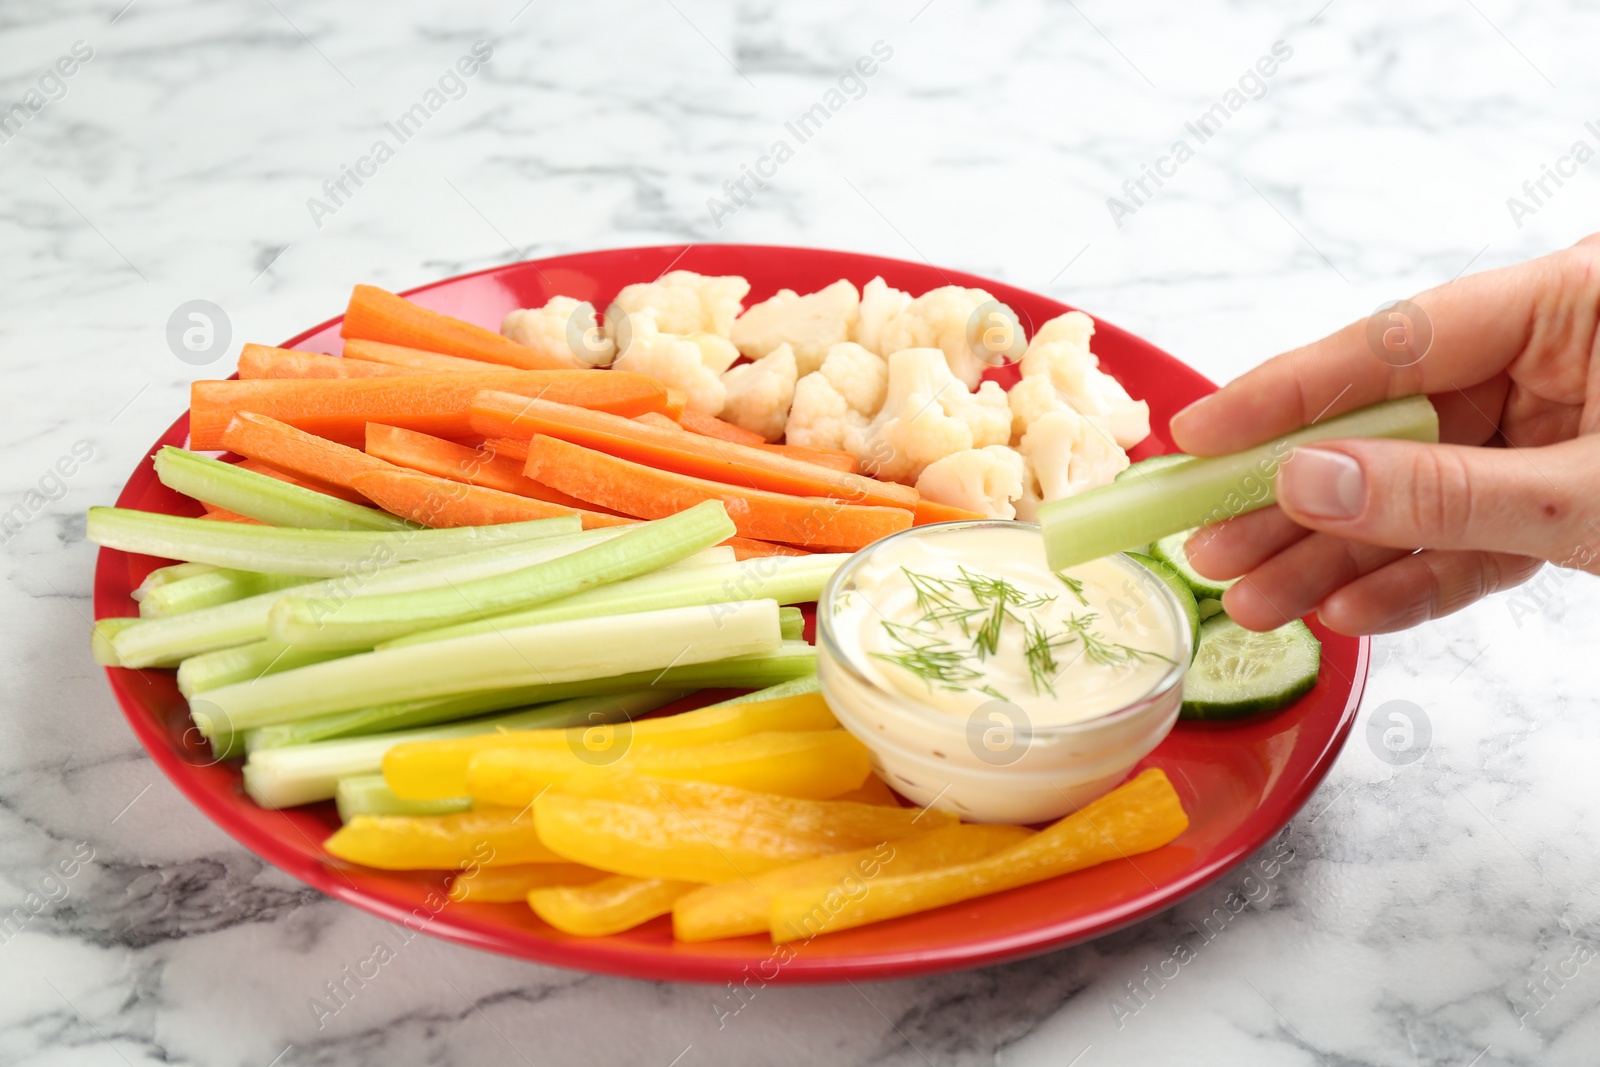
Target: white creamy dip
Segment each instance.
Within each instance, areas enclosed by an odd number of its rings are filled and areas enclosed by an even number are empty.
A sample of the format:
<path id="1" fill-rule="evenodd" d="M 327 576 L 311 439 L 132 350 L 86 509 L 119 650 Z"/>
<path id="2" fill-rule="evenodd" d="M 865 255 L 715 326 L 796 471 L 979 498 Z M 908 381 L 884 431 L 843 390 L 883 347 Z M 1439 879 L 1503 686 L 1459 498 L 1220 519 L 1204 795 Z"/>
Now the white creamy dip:
<path id="1" fill-rule="evenodd" d="M 1078 723 L 1123 708 L 1148 694 L 1189 650 L 1158 590 L 1159 580 L 1117 559 L 1097 559 L 1058 575 L 1048 568 L 1038 528 L 1022 524 L 975 524 L 929 530 L 925 535 L 892 538 L 870 548 L 853 569 L 851 585 L 831 603 L 831 631 L 847 659 L 874 682 L 932 710 L 962 719 L 999 699 L 1017 706 L 1034 729 Z"/>

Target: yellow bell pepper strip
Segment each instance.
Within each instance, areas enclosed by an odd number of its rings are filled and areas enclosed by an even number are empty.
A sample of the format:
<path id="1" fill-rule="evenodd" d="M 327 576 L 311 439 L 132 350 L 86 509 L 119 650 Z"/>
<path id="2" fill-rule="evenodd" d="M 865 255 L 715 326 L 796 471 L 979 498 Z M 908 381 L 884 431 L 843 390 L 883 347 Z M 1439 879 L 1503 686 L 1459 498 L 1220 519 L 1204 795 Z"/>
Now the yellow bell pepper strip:
<path id="1" fill-rule="evenodd" d="M 714 784 L 639 777 L 597 780 L 578 777 L 544 795 L 533 808 L 540 841 L 565 859 L 636 877 L 712 883 L 747 877 L 813 856 L 849 851 L 957 823 L 956 816 L 940 811 L 783 797 Z"/>
<path id="2" fill-rule="evenodd" d="M 889 786 L 875 773 L 870 773 L 858 788 L 846 793 L 840 794 L 830 799 L 843 800 L 886 806 L 900 806 L 899 799 Z"/>
<path id="3" fill-rule="evenodd" d="M 535 863 L 493 867 L 470 868 L 455 875 L 451 882 L 448 894 L 452 901 L 479 903 L 524 903 L 531 891 L 544 888 L 586 885 L 611 876 L 604 872 L 578 864 L 562 863 Z"/>
<path id="4" fill-rule="evenodd" d="M 564 933 L 579 936 L 602 936 L 627 930 L 671 911 L 674 901 L 697 886 L 688 882 L 615 876 L 585 886 L 536 889 L 527 894 L 527 902 L 540 919 Z"/>
<path id="5" fill-rule="evenodd" d="M 870 757 L 865 747 L 844 729 L 816 731 L 770 732 L 712 744 L 683 747 L 645 743 L 634 744 L 614 762 L 596 766 L 587 752 L 524 746 L 484 750 L 473 757 L 467 772 L 467 793 L 479 804 L 519 806 L 532 802 L 550 788 L 561 785 L 576 776 L 616 778 L 630 774 L 714 783 L 783 796 L 824 799 L 858 788 L 870 773 Z"/>
<path id="6" fill-rule="evenodd" d="M 876 878 L 902 875 L 964 863 L 982 858 L 1032 836 L 1031 830 L 1010 825 L 956 825 L 859 850 L 807 860 L 750 877 L 698 888 L 678 899 L 673 906 L 674 935 L 678 941 L 697 942 L 769 931 L 772 900 L 777 893 L 806 891 L 814 900 L 836 891 L 852 896 L 869 893 Z"/>
<path id="7" fill-rule="evenodd" d="M 820 897 L 814 888 L 776 893 L 768 920 L 775 942 L 787 942 L 940 907 L 1043 880 L 1156 849 L 1174 840 L 1189 823 L 1170 781 L 1160 769 L 1149 769 L 1106 795 L 1021 842 L 979 860 L 908 875 L 891 875 L 874 880 L 868 893 L 853 898 L 838 889 Z"/>
<path id="8" fill-rule="evenodd" d="M 562 863 L 565 859 L 540 843 L 532 813 L 513 808 L 486 808 L 442 816 L 357 816 L 324 841 L 325 851 L 340 859 L 370 867 L 390 870 L 453 869 L 535 863 Z"/>
<path id="9" fill-rule="evenodd" d="M 408 799 L 438 799 L 466 795 L 466 774 L 471 758 L 481 751 L 511 746 L 587 752 L 597 764 L 619 745 L 646 742 L 656 745 L 704 745 L 765 732 L 827 730 L 839 726 L 820 694 L 813 692 L 773 700 L 709 707 L 662 718 L 648 719 L 616 727 L 602 725 L 561 729 L 519 731 L 451 740 L 398 745 L 385 752 L 382 768 L 385 779 L 397 796 Z"/>

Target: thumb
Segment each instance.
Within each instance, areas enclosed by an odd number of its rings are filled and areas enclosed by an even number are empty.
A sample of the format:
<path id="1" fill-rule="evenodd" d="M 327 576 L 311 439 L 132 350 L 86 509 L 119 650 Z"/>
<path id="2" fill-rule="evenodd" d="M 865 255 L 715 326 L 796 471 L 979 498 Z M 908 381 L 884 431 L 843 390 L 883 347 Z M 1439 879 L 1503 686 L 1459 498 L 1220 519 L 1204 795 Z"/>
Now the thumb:
<path id="1" fill-rule="evenodd" d="M 1278 504 L 1298 525 L 1355 540 L 1389 547 L 1495 551 L 1535 557 L 1565 566 L 1600 571 L 1600 504 L 1581 487 L 1593 484 L 1600 469 L 1600 437 L 1587 437 L 1537 449 L 1502 449 L 1383 440 L 1338 440 L 1295 449 L 1276 476 Z"/>

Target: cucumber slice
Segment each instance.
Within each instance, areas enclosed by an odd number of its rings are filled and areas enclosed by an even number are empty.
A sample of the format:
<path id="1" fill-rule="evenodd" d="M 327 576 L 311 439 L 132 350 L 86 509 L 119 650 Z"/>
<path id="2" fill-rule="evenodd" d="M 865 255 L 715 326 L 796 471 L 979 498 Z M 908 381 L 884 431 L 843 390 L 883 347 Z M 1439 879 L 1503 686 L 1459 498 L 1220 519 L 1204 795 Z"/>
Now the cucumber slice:
<path id="1" fill-rule="evenodd" d="M 1205 621 L 1217 615 L 1224 613 L 1224 608 L 1220 599 L 1214 598 L 1201 598 L 1196 601 L 1201 620 Z"/>
<path id="2" fill-rule="evenodd" d="M 1146 473 L 1193 459 L 1190 455 L 1182 453 L 1175 453 L 1150 457 L 1132 464 L 1114 476 L 1114 481 L 1122 481 L 1136 478 Z"/>
<path id="3" fill-rule="evenodd" d="M 1199 646 L 1186 677 L 1181 717 L 1188 719 L 1229 719 L 1257 712 L 1280 709 L 1294 702 L 1315 685 L 1320 667 L 1320 643 L 1299 619 L 1270 632 L 1260 633 L 1245 629 L 1223 614 L 1202 623 Z"/>
<path id="4" fill-rule="evenodd" d="M 1220 599 L 1224 591 L 1239 579 L 1220 581 L 1207 578 L 1195 571 L 1189 563 L 1184 547 L 1186 541 L 1194 531 L 1190 529 L 1158 539 L 1151 547 L 1150 555 L 1175 569 L 1190 588 L 1197 599 Z"/>
<path id="5" fill-rule="evenodd" d="M 1128 556 L 1148 569 L 1172 591 L 1179 601 L 1190 622 L 1192 656 L 1199 648 L 1201 619 L 1195 597 L 1186 583 L 1174 568 L 1163 562 L 1142 554 L 1129 552 Z"/>

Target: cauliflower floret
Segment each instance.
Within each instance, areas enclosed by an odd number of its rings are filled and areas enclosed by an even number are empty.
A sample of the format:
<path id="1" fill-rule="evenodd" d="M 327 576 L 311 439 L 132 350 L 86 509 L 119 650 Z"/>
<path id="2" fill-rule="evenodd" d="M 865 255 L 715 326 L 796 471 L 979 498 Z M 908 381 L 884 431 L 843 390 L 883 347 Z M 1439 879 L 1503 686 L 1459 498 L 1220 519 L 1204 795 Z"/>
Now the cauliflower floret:
<path id="1" fill-rule="evenodd" d="M 776 441 L 783 437 L 791 406 L 795 397 L 798 373 L 796 356 L 789 344 L 783 344 L 758 361 L 742 364 L 724 373 L 721 380 L 726 389 L 726 400 L 720 416 L 739 426 L 760 434 L 769 441 Z"/>
<path id="2" fill-rule="evenodd" d="M 750 307 L 734 322 L 729 336 L 740 352 L 752 359 L 760 359 L 786 342 L 792 347 L 801 375 L 812 373 L 819 368 L 833 345 L 849 340 L 858 317 L 859 295 L 853 284 L 843 279 L 804 297 L 786 288 L 768 300 Z"/>
<path id="3" fill-rule="evenodd" d="M 1023 493 L 1026 463 L 1016 450 L 1004 445 L 991 445 L 980 449 L 970 449 L 950 454 L 928 465 L 916 481 L 916 488 L 921 495 L 933 501 L 977 512 L 993 519 L 1014 519 L 1016 514 L 1014 503 Z"/>
<path id="4" fill-rule="evenodd" d="M 884 327 L 908 305 L 912 299 L 909 293 L 888 286 L 881 277 L 876 277 L 865 285 L 862 291 L 858 317 L 854 330 L 854 340 L 868 350 L 880 355 L 889 354 L 883 349 L 881 336 Z"/>
<path id="5" fill-rule="evenodd" d="M 1094 331 L 1093 319 L 1081 312 L 1073 311 L 1049 321 L 1040 328 L 1023 357 L 1021 367 L 1024 380 L 1041 376 L 1047 377 L 1065 402 L 1079 413 L 1101 423 L 1122 448 L 1131 447 L 1149 435 L 1149 411 L 1147 402 L 1134 400 L 1114 377 L 1100 370 L 1098 358 L 1090 352 L 1090 339 Z"/>
<path id="6" fill-rule="evenodd" d="M 615 344 L 596 323 L 595 309 L 591 303 L 564 296 L 553 296 L 543 307 L 512 310 L 503 320 L 500 332 L 508 338 L 577 369 L 606 366 L 612 363 L 616 354 Z"/>
<path id="7" fill-rule="evenodd" d="M 1039 505 L 1109 483 L 1130 464 L 1126 453 L 1089 419 L 1066 407 L 1043 415 L 1034 422 L 1022 440 L 1019 452 L 1028 465 L 1022 493 L 1016 505 L 1016 517 L 1025 521 L 1037 521 Z"/>
<path id="8" fill-rule="evenodd" d="M 1006 443 L 1010 438 L 1011 416 L 1004 391 L 994 382 L 986 382 L 973 394 L 952 374 L 941 350 L 934 348 L 908 348 L 888 358 L 888 383 L 886 400 L 855 450 L 864 470 L 877 477 L 912 484 L 929 464 L 954 452 Z"/>
<path id="9" fill-rule="evenodd" d="M 786 431 L 788 443 L 807 447 L 839 449 L 857 452 L 872 418 L 882 407 L 887 386 L 888 370 L 886 361 L 853 341 L 832 345 L 819 369 L 798 379 Z"/>
<path id="10" fill-rule="evenodd" d="M 631 318 L 650 308 L 656 312 L 656 325 L 662 333 L 685 335 L 700 333 L 710 333 L 726 338 L 750 287 L 747 280 L 738 276 L 705 276 L 689 271 L 671 271 L 653 282 L 632 284 L 623 288 L 612 305 Z M 613 319 L 613 312 L 608 309 L 607 319 Z"/>
<path id="11" fill-rule="evenodd" d="M 954 375 L 970 388 L 977 385 L 985 369 L 1015 360 L 1025 347 L 1025 339 L 1014 312 L 984 290 L 947 286 L 934 289 L 911 301 L 881 328 L 878 345 L 885 355 L 907 348 L 937 347 L 943 351 Z"/>
<path id="12" fill-rule="evenodd" d="M 692 339 L 663 332 L 658 328 L 654 314 L 647 312 L 628 316 L 630 327 L 625 339 L 626 346 L 612 365 L 616 370 L 646 374 L 686 394 L 688 408 L 709 415 L 717 415 L 725 404 L 726 390 L 717 372 L 706 364 L 701 346 Z"/>
<path id="13" fill-rule="evenodd" d="M 726 373 L 739 357 L 739 351 L 730 340 L 724 337 L 708 333 L 694 333 L 687 335 L 686 339 L 692 341 L 700 348 L 702 360 L 708 368 L 719 375 Z"/>

